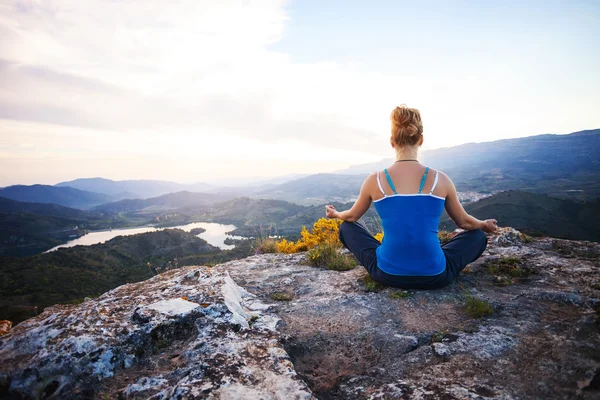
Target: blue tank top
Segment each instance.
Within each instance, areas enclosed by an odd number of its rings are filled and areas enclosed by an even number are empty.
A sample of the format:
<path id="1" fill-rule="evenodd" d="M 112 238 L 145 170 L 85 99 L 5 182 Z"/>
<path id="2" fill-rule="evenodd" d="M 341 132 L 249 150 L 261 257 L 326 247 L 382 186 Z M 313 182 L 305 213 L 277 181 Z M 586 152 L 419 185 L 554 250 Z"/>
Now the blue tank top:
<path id="1" fill-rule="evenodd" d="M 434 183 L 429 194 L 421 193 L 429 168 L 427 168 L 421 182 L 418 194 L 399 194 L 398 195 L 386 169 L 384 171 L 394 195 L 385 195 L 377 174 L 378 183 L 384 197 L 374 202 L 377 211 L 381 219 L 384 233 L 382 244 L 376 250 L 378 265 L 381 270 L 392 275 L 417 276 L 430 276 L 439 274 L 445 270 L 446 260 L 437 235 L 440 218 L 444 209 L 445 199 L 432 194 L 437 182 L 437 170 Z"/>

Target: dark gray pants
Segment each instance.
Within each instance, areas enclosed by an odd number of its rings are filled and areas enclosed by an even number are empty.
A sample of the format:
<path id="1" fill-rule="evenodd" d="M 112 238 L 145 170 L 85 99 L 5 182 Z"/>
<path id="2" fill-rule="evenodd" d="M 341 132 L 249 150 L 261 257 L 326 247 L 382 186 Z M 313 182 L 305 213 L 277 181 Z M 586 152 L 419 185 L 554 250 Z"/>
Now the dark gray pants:
<path id="1" fill-rule="evenodd" d="M 390 275 L 380 269 L 377 264 L 376 250 L 381 244 L 370 234 L 365 225 L 359 222 L 342 222 L 339 231 L 339 237 L 342 244 L 352 252 L 369 273 L 373 280 L 387 286 L 392 286 L 407 289 L 436 289 L 446 286 L 455 280 L 459 273 L 470 263 L 478 259 L 487 247 L 487 238 L 484 232 L 480 230 L 465 231 L 459 234 L 441 247 L 446 259 L 446 268 L 442 273 L 432 276 L 408 276 Z"/>

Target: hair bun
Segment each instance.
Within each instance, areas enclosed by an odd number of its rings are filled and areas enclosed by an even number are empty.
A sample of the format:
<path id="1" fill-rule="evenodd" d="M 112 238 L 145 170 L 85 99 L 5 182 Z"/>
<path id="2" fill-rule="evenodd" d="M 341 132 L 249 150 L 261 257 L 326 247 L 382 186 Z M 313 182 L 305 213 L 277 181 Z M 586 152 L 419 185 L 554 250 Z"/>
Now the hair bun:
<path id="1" fill-rule="evenodd" d="M 395 107 L 390 116 L 390 118 L 392 125 L 392 137 L 397 146 L 414 145 L 418 143 L 422 137 L 423 129 L 420 113 L 417 109 L 410 108 L 404 104 Z"/>

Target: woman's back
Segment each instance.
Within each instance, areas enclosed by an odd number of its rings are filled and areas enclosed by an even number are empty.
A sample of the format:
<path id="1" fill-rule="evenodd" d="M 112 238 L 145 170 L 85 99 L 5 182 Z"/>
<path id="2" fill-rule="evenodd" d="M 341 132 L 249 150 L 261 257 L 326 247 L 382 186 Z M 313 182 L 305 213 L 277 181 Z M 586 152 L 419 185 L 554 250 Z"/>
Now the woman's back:
<path id="1" fill-rule="evenodd" d="M 377 256 L 379 267 L 388 274 L 394 275 L 417 276 L 430 276 L 440 274 L 445 269 L 445 259 L 437 236 L 440 217 L 444 209 L 445 198 L 434 194 L 439 181 L 439 173 L 414 162 L 412 166 L 396 165 L 377 173 L 377 185 L 380 192 L 379 197 L 374 202 L 377 211 L 382 221 L 382 225 L 385 235 L 382 244 L 377 250 Z M 410 187 L 416 180 L 415 178 L 422 169 L 419 186 L 410 191 Z M 429 189 L 428 193 L 423 191 L 426 185 Z"/>

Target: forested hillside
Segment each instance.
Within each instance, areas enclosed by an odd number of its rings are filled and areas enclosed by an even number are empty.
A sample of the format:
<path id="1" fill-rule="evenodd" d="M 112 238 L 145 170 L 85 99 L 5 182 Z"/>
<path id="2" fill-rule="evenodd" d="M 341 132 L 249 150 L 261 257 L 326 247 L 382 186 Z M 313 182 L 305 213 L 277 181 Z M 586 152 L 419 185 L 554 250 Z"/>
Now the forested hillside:
<path id="1" fill-rule="evenodd" d="M 530 235 L 582 240 L 600 241 L 600 199 L 586 202 L 576 202 L 568 200 L 554 198 L 544 195 L 527 192 L 513 191 L 506 191 L 468 205 L 464 208 L 472 215 L 481 219 L 496 218 L 500 226 L 510 226 Z M 443 229 L 451 230 L 456 228 L 453 222 L 445 214 L 439 226 Z"/>
<path id="2" fill-rule="evenodd" d="M 7 319 L 17 322 L 41 312 L 44 307 L 53 304 L 80 301 L 87 296 L 96 296 L 124 283 L 144 280 L 170 267 L 177 267 L 179 260 L 191 256 L 218 254 L 220 250 L 192 234 L 179 230 L 170 229 L 156 232 L 127 236 L 120 236 L 102 244 L 64 248 L 48 253 L 22 258 L 0 257 L 0 319 Z M 200 263 L 209 259 L 195 258 L 193 262 Z"/>

